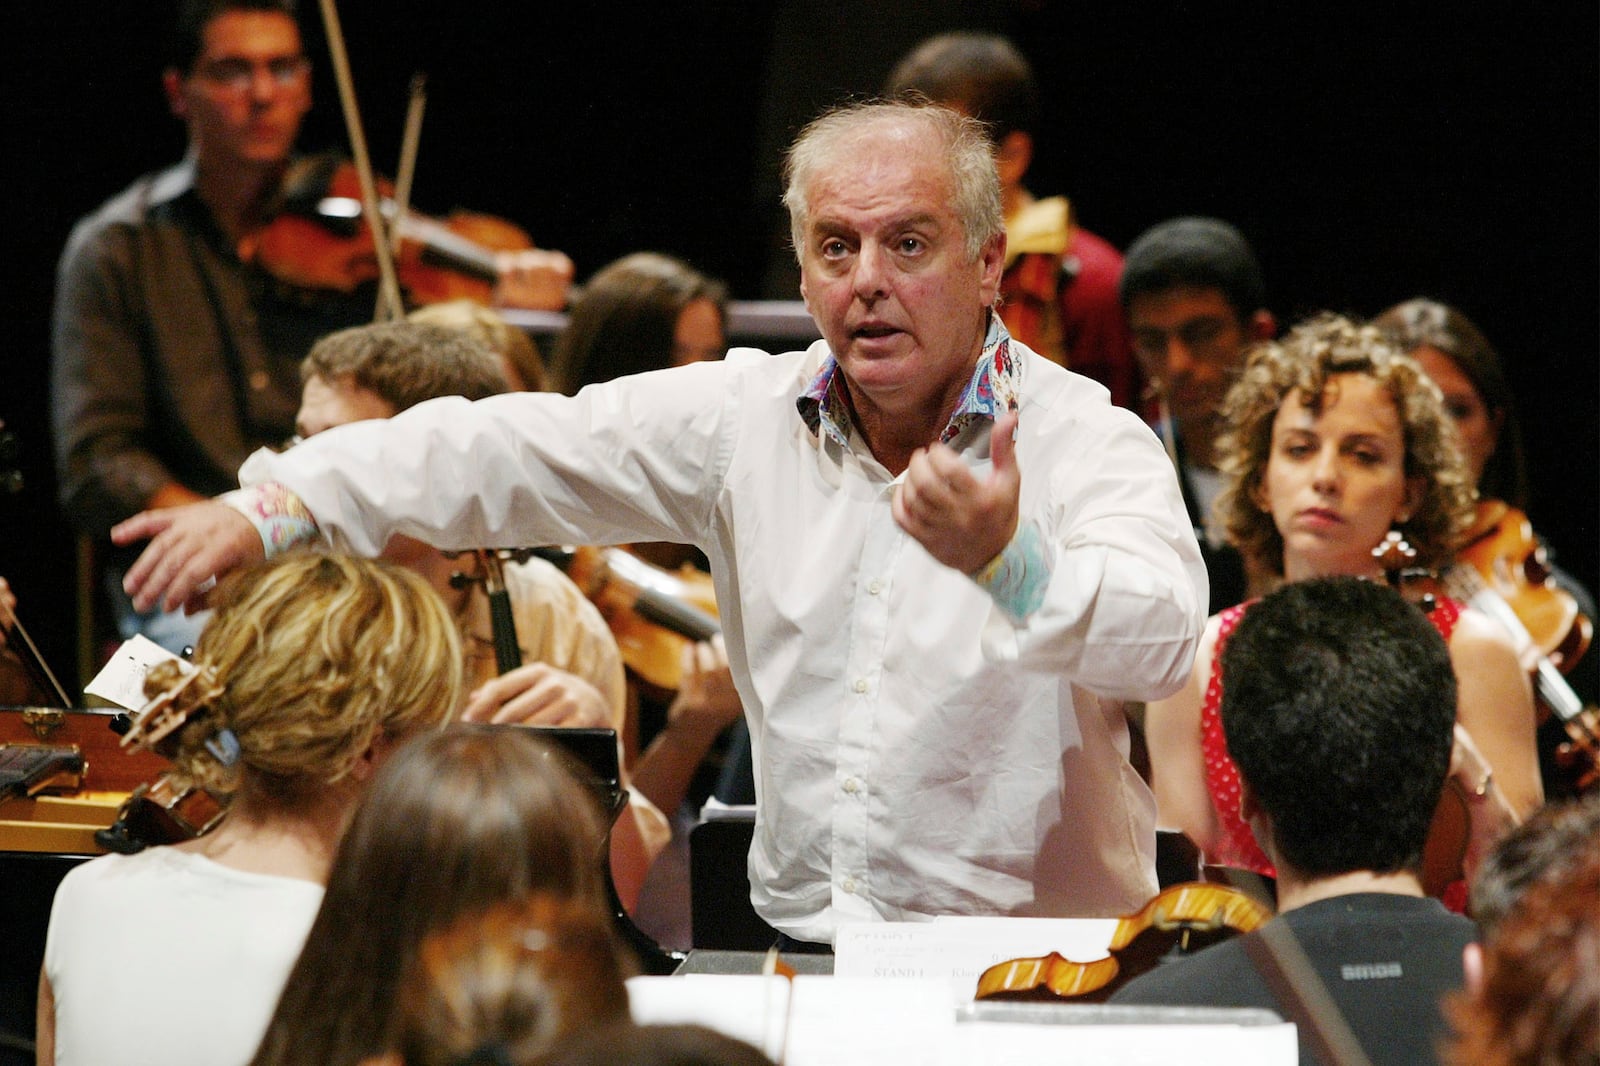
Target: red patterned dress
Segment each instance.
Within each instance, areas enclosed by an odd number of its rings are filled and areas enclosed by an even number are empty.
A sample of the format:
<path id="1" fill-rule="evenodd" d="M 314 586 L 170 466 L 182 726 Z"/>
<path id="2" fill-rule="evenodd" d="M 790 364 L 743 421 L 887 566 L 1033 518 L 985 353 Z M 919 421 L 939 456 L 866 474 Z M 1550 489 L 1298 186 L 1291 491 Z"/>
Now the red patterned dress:
<path id="1" fill-rule="evenodd" d="M 1241 817 L 1239 807 L 1239 771 L 1227 751 L 1220 715 L 1221 691 L 1221 658 L 1229 637 L 1250 604 L 1249 602 L 1221 611 L 1210 676 L 1201 710 L 1201 739 L 1207 788 L 1222 830 L 1219 845 L 1205 856 L 1207 863 L 1244 869 L 1275 878 L 1275 870 L 1256 841 L 1251 830 Z M 1448 644 L 1463 606 L 1452 598 L 1440 597 L 1428 616 Z"/>

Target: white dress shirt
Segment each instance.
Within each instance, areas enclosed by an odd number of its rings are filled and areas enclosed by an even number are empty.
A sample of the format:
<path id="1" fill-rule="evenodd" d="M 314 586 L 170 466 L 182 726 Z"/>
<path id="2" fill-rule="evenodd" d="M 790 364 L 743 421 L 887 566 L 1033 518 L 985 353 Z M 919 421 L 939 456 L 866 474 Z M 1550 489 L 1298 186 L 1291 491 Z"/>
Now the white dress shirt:
<path id="1" fill-rule="evenodd" d="M 771 925 L 801 940 L 828 941 L 841 920 L 910 920 L 942 914 L 1121 915 L 1154 895 L 1154 801 L 1130 763 L 1123 701 L 1164 697 L 1186 680 L 1206 613 L 1205 574 L 1170 463 L 1154 435 L 1135 415 L 1111 405 L 1103 388 L 1014 344 L 1023 369 L 1017 455 L 1022 474 L 1021 519 L 1039 524 L 1055 556 L 1043 606 L 1014 624 L 972 579 L 939 563 L 895 524 L 889 504 L 898 484 L 853 433 L 848 447 L 807 428 L 794 403 L 828 355 L 821 341 L 802 353 L 730 352 L 726 359 L 591 386 L 575 398 L 530 393 L 425 402 L 389 420 L 341 426 L 281 455 L 259 452 L 240 471 L 243 485 L 280 481 L 300 496 L 335 545 L 373 555 L 398 531 L 446 549 L 659 540 L 697 544 L 710 559 L 730 664 L 750 723 L 759 813 L 749 865 L 754 906 Z M 980 473 L 989 466 L 987 422 L 959 434 L 952 444 Z"/>

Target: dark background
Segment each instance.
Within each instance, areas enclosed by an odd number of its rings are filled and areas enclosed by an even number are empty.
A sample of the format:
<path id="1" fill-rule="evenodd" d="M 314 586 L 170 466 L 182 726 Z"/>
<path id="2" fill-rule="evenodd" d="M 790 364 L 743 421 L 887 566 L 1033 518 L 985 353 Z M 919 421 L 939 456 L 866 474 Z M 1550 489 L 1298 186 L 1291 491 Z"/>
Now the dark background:
<path id="1" fill-rule="evenodd" d="M 926 33 L 961 26 L 1008 32 L 1038 66 L 1047 114 L 1029 184 L 1038 195 L 1069 194 L 1083 224 L 1123 248 L 1148 225 L 1177 214 L 1212 213 L 1237 223 L 1256 245 L 1280 321 L 1324 307 L 1365 315 L 1419 293 L 1454 302 L 1482 327 L 1508 362 L 1527 436 L 1536 494 L 1529 511 L 1565 565 L 1593 588 L 1597 575 L 1597 294 L 1597 25 L 1593 4 L 1419 4 L 1342 14 L 1285 4 L 986 2 L 873 3 L 691 0 L 660 4 L 535 4 L 496 0 L 344 0 L 339 9 L 376 165 L 393 172 L 410 75 L 425 70 L 430 88 L 413 204 L 437 214 L 457 205 L 508 216 L 575 259 L 581 279 L 618 255 L 648 247 L 676 254 L 727 280 L 736 298 L 794 297 L 775 179 L 779 151 L 801 121 L 842 94 L 869 94 L 903 51 Z M 123 0 L 10 5 L 0 68 L 5 71 L 6 325 L 0 416 L 21 437 L 25 489 L 0 501 L 0 568 L 22 595 L 22 613 L 60 673 L 72 673 L 72 537 L 55 510 L 47 421 L 48 321 L 54 263 L 71 223 L 142 172 L 167 164 L 183 151 L 182 129 L 167 114 L 157 86 L 167 5 Z M 319 101 L 302 141 L 309 150 L 346 143 L 316 5 L 303 6 Z"/>

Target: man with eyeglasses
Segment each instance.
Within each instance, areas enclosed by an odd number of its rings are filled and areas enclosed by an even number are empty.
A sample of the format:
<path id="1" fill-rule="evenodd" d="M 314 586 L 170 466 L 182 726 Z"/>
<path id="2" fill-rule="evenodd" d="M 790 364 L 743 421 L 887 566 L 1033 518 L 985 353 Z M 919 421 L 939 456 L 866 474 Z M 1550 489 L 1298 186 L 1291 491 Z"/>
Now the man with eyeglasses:
<path id="1" fill-rule="evenodd" d="M 1251 343 L 1274 336 L 1275 318 L 1265 306 L 1265 288 L 1260 267 L 1248 243 L 1236 228 L 1215 218 L 1183 217 L 1162 222 L 1138 237 L 1128 250 L 1120 283 L 1120 299 L 1128 316 L 1135 354 L 1159 404 L 1159 431 L 1178 468 L 1181 486 L 1210 575 L 1210 605 L 1213 612 L 1244 600 L 1249 585 L 1241 557 L 1225 540 L 1224 531 L 1211 508 L 1224 483 L 1215 463 L 1214 446 L 1224 427 L 1220 407 Z"/>
<path id="2" fill-rule="evenodd" d="M 178 165 L 141 178 L 75 226 L 59 265 L 53 332 L 53 421 L 63 506 L 79 531 L 103 542 L 111 525 L 139 511 L 202 499 L 236 486 L 236 469 L 255 448 L 284 441 L 292 433 L 299 400 L 299 363 L 317 337 L 370 320 L 374 304 L 370 293 L 319 295 L 313 300 L 285 291 L 248 263 L 253 239 L 267 220 L 311 100 L 311 64 L 304 52 L 293 0 L 186 0 L 179 14 L 161 81 L 169 107 L 188 129 L 189 151 Z M 121 574 L 130 558 L 112 551 L 100 561 L 122 636 L 141 632 L 175 652 L 198 637 L 199 619 L 134 611 L 121 591 Z M 502 302 L 537 306 L 553 288 L 563 297 L 573 266 L 560 252 L 530 252 L 500 263 Z"/>

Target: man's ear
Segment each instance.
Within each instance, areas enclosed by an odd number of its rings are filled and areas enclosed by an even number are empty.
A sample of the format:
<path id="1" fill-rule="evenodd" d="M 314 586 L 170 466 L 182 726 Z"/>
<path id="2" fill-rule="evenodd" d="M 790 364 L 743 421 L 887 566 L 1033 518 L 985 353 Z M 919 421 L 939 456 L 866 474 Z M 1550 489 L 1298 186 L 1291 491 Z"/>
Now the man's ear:
<path id="1" fill-rule="evenodd" d="M 1241 820 L 1249 827 L 1262 850 L 1273 862 L 1278 863 L 1272 836 L 1272 821 L 1270 815 L 1263 809 L 1246 781 L 1241 777 L 1239 784 L 1240 793 L 1239 806 Z"/>
<path id="2" fill-rule="evenodd" d="M 1259 309 L 1250 316 L 1247 332 L 1250 341 L 1265 341 L 1272 340 L 1277 334 L 1277 324 L 1275 318 L 1271 312 L 1265 309 Z"/>
<path id="3" fill-rule="evenodd" d="M 1033 141 L 1030 133 L 1014 130 L 1006 135 L 997 146 L 996 155 L 997 170 L 1002 189 L 1014 188 L 1020 184 L 1030 166 L 1033 153 Z"/>
<path id="4" fill-rule="evenodd" d="M 186 119 L 188 112 L 187 101 L 183 93 L 183 85 L 184 79 L 180 71 L 174 67 L 169 67 L 163 71 L 161 79 L 163 91 L 171 113 L 181 120 Z"/>

